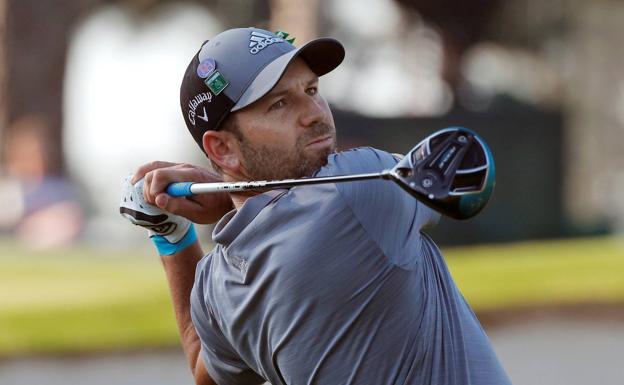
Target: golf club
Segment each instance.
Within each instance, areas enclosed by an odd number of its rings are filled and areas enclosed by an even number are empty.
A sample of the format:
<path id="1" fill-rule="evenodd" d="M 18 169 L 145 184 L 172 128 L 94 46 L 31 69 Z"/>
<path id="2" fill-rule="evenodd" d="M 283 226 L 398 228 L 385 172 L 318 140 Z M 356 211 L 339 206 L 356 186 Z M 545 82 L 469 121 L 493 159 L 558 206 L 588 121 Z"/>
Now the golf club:
<path id="1" fill-rule="evenodd" d="M 391 169 L 373 173 L 265 181 L 204 183 L 182 182 L 169 184 L 166 191 L 171 196 L 182 197 L 205 193 L 226 192 L 292 187 L 306 185 L 376 179 L 392 180 L 417 199 L 438 212 L 456 219 L 468 219 L 479 213 L 488 202 L 494 187 L 495 169 L 492 154 L 486 143 L 475 133 L 463 127 L 450 127 L 436 132 L 424 139 Z"/>

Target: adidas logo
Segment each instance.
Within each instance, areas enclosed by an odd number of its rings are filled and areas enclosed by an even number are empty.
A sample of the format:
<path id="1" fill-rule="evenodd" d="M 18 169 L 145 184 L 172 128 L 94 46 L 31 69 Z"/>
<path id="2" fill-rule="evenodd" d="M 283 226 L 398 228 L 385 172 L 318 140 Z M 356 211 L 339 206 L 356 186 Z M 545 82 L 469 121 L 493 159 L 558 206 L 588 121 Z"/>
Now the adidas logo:
<path id="1" fill-rule="evenodd" d="M 249 45 L 250 51 L 248 51 L 252 54 L 256 54 L 271 44 L 284 42 L 284 39 L 275 36 L 254 31 L 251 33 Z"/>

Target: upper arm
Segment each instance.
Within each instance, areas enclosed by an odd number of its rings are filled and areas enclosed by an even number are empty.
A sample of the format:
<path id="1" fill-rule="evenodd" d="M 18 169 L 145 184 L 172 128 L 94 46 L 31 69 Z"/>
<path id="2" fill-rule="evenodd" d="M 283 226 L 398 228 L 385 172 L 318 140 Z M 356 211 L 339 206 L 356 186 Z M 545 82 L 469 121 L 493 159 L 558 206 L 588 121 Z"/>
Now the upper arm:
<path id="1" fill-rule="evenodd" d="M 241 385 L 261 384 L 266 381 L 246 364 L 222 333 L 217 321 L 210 310 L 204 298 L 205 288 L 205 280 L 202 271 L 197 276 L 196 282 L 191 294 L 191 314 L 194 325 L 201 342 L 201 349 L 195 369 L 195 379 L 198 384 Z M 201 269 L 201 262 L 197 269 Z M 208 263 L 205 259 L 202 263 Z"/>
<path id="2" fill-rule="evenodd" d="M 197 356 L 197 361 L 195 367 L 195 371 L 193 374 L 195 381 L 196 385 L 217 385 L 210 376 L 206 370 L 201 353 Z"/>

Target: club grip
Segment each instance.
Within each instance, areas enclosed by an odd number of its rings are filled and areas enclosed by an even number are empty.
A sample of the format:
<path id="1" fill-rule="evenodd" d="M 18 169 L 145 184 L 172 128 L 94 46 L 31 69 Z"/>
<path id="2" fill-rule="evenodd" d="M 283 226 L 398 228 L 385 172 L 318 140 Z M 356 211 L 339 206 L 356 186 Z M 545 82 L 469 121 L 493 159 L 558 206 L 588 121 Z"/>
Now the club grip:
<path id="1" fill-rule="evenodd" d="M 185 197 L 195 195 L 191 191 L 191 186 L 195 183 L 191 182 L 175 182 L 177 183 L 172 183 L 167 186 L 166 191 L 167 194 L 174 197 Z"/>

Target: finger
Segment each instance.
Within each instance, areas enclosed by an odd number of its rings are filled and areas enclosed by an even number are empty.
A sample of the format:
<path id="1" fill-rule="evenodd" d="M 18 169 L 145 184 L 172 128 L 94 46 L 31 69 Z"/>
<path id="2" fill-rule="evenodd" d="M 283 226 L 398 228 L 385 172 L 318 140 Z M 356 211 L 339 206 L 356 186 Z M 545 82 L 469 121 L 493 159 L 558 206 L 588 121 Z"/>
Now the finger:
<path id="1" fill-rule="evenodd" d="M 139 180 L 145 177 L 147 173 L 154 170 L 167 167 L 171 167 L 177 165 L 177 163 L 168 162 L 164 161 L 154 161 L 142 165 L 135 171 L 131 180 L 132 185 Z"/>
<path id="2" fill-rule="evenodd" d="M 155 199 L 156 205 L 160 208 L 170 213 L 182 216 L 194 222 L 197 222 L 202 210 L 202 206 L 197 203 L 189 199 L 172 197 L 164 193 L 160 193 Z"/>
<path id="3" fill-rule="evenodd" d="M 179 181 L 185 181 L 188 177 L 189 172 L 188 165 L 166 162 L 153 162 L 152 166 L 162 166 L 149 171 L 144 175 L 144 195 L 147 202 L 154 205 L 156 198 L 160 193 L 164 192 L 167 186 L 171 183 Z M 187 167 L 182 170 L 181 167 Z"/>
<path id="4" fill-rule="evenodd" d="M 151 190 L 150 190 L 152 183 L 153 176 L 153 172 L 149 171 L 144 177 L 144 181 L 143 192 L 145 200 L 149 203 L 153 205 L 155 204 L 155 197 L 151 194 Z"/>
<path id="5" fill-rule="evenodd" d="M 150 194 L 154 197 L 160 193 L 165 191 L 168 185 L 175 182 L 207 182 L 220 181 L 219 177 L 207 172 L 201 168 L 189 165 L 176 165 L 176 166 L 155 170 L 151 172 L 152 176 L 150 183 Z"/>
<path id="6" fill-rule="evenodd" d="M 155 205 L 160 208 L 166 210 L 168 205 L 170 196 L 169 195 L 165 193 L 161 193 L 156 196 L 155 201 Z"/>
<path id="7" fill-rule="evenodd" d="M 208 168 L 196 166 L 191 164 L 185 163 L 181 163 L 171 168 L 182 169 L 186 170 L 190 179 L 184 181 L 207 183 L 212 182 L 222 182 L 223 180 L 222 176 Z"/>
<path id="8" fill-rule="evenodd" d="M 192 171 L 187 168 L 182 170 L 176 163 L 176 165 L 168 167 L 156 169 L 148 172 L 145 176 L 145 187 L 144 192 L 145 198 L 149 203 L 160 207 L 156 199 L 160 195 L 165 192 L 168 185 L 175 182 L 180 182 L 190 180 Z M 161 197 L 161 205 L 163 205 L 162 200 L 165 197 Z"/>

